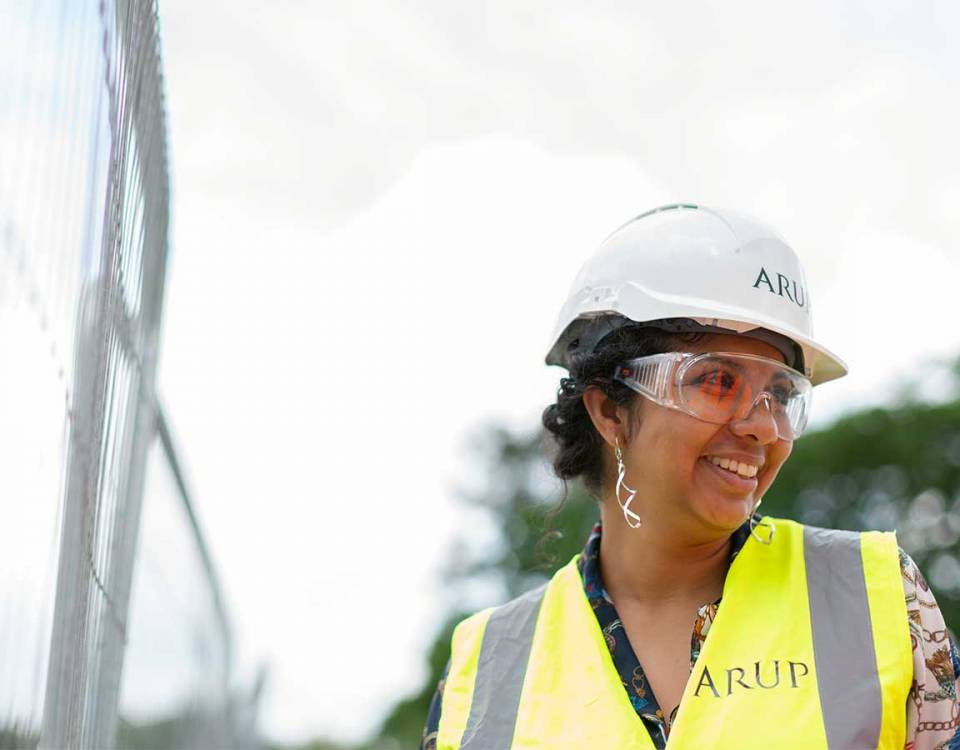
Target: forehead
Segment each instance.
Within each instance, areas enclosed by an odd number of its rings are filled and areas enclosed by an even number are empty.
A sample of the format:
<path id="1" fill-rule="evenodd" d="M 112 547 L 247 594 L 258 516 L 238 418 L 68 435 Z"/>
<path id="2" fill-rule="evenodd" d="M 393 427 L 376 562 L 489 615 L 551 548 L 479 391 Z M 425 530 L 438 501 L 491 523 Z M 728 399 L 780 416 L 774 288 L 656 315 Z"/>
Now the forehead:
<path id="1" fill-rule="evenodd" d="M 763 341 L 738 334 L 708 334 L 694 343 L 687 343 L 683 345 L 684 350 L 694 353 L 709 352 L 735 352 L 760 356 L 786 363 L 784 356 L 777 348 Z"/>

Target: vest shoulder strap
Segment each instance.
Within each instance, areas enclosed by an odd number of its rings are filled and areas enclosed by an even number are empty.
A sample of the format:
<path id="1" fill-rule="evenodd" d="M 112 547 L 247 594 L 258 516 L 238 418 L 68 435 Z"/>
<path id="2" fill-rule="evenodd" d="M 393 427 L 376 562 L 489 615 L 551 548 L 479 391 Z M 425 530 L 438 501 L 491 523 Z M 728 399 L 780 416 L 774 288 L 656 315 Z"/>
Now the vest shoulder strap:
<path id="1" fill-rule="evenodd" d="M 438 750 L 453 746 L 465 750 L 483 750 L 494 747 L 509 747 L 512 739 L 522 687 L 541 603 L 548 584 L 544 584 L 501 606 L 486 610 L 468 618 L 458 625 L 453 634 L 451 665 L 443 695 L 443 709 L 438 730 Z M 461 739 L 456 743 L 449 741 L 457 736 Z"/>

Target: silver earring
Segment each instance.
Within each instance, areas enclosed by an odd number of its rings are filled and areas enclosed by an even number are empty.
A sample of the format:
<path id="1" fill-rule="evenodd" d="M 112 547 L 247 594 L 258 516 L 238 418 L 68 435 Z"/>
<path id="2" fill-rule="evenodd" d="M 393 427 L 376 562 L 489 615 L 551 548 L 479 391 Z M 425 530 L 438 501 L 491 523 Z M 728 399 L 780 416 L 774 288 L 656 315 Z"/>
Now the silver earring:
<path id="1" fill-rule="evenodd" d="M 642 521 L 636 513 L 630 509 L 630 503 L 635 499 L 636 491 L 625 484 L 625 466 L 623 460 L 618 438 L 615 438 L 615 454 L 617 462 L 617 472 L 616 497 L 618 504 L 621 508 L 627 525 L 631 528 L 638 528 L 642 525 Z M 628 494 L 625 502 L 621 501 L 620 492 L 622 486 Z"/>
<path id="2" fill-rule="evenodd" d="M 755 520 L 756 511 L 763 498 L 759 498 L 750 514 L 750 523 L 749 521 L 750 534 L 759 542 L 766 545 L 771 544 L 776 530 L 775 524 L 771 521 L 759 521 Z M 765 538 L 756 532 L 757 527 L 767 528 L 768 530 Z"/>

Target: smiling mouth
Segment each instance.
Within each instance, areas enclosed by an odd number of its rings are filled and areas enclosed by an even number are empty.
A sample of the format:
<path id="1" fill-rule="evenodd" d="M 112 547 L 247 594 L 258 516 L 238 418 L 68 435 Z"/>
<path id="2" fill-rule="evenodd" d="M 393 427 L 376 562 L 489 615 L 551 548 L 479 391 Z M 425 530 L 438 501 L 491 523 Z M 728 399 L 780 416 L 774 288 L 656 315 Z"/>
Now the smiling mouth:
<path id="1" fill-rule="evenodd" d="M 739 461 L 735 472 L 728 467 L 724 469 L 719 463 L 715 463 L 715 457 L 709 456 L 703 456 L 700 460 L 708 472 L 716 477 L 727 489 L 739 495 L 744 493 L 748 494 L 757 490 L 759 484 L 755 469 L 759 470 L 758 466 L 744 463 L 742 470 Z M 744 473 L 750 473 L 749 477 Z"/>
<path id="2" fill-rule="evenodd" d="M 705 456 L 706 460 L 721 469 L 738 475 L 744 478 L 753 478 L 758 473 L 759 467 L 756 465 L 720 457 L 714 456 Z"/>

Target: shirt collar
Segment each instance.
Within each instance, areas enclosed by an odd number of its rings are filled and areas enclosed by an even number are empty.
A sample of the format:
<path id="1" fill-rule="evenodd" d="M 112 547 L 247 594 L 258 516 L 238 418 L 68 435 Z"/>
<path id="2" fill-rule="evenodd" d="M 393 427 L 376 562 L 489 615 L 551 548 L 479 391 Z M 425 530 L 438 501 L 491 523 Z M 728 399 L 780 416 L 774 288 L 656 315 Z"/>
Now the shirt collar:
<path id="1" fill-rule="evenodd" d="M 602 523 L 598 520 L 594 525 L 589 535 L 578 564 L 583 582 L 586 595 L 589 599 L 602 599 L 611 604 L 613 603 L 605 589 L 600 569 L 599 559 L 600 545 L 602 533 Z M 730 564 L 734 560 L 743 547 L 751 533 L 749 520 L 731 534 Z M 755 515 L 751 520 L 755 523 L 760 520 L 760 515 Z"/>

